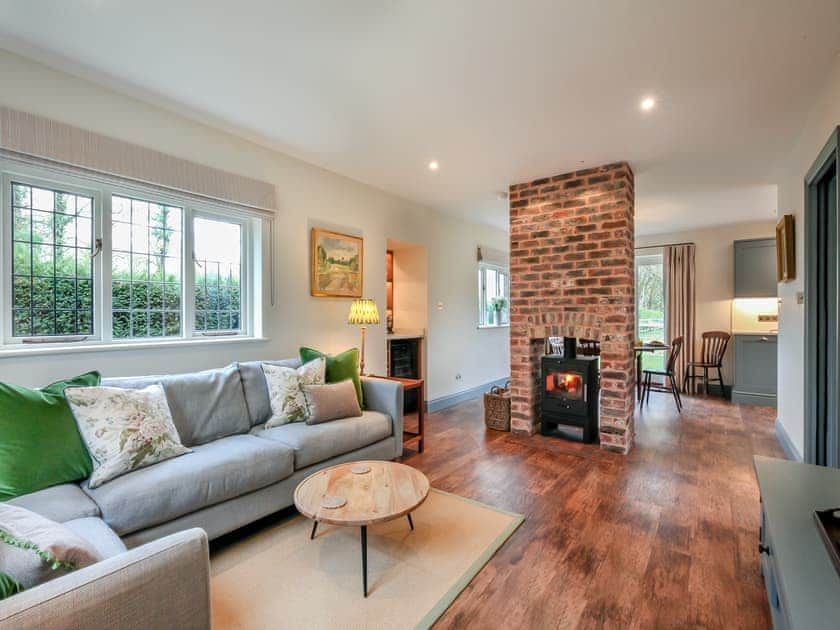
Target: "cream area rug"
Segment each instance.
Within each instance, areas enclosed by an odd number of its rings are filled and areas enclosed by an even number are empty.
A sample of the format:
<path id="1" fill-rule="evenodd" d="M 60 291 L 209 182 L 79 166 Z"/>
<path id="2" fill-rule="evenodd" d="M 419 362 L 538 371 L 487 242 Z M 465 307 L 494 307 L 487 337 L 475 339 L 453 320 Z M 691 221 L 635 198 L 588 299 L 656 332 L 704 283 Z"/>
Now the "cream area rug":
<path id="1" fill-rule="evenodd" d="M 217 629 L 310 628 L 429 628 L 525 519 L 520 515 L 509 513 L 455 495 L 432 489 L 426 501 L 413 513 L 414 532 L 405 518 L 368 527 L 368 598 L 363 597 L 362 589 L 360 528 L 319 524 L 315 540 L 309 540 L 312 522 L 297 514 L 215 552 L 211 558 L 213 627 Z"/>

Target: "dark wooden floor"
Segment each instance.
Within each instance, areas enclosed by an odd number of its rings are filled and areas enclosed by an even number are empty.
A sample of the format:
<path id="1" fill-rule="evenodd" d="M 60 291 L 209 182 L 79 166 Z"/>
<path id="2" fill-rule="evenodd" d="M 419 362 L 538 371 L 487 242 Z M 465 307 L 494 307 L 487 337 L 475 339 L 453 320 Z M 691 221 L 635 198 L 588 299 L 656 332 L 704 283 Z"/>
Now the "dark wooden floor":
<path id="1" fill-rule="evenodd" d="M 627 457 L 597 448 L 539 436 L 525 437 L 485 430 L 480 401 L 469 402 L 428 416 L 425 454 L 407 454 L 404 461 L 426 472 L 435 487 L 526 515 L 524 523 L 443 615 L 436 627 L 517 628 L 609 627 L 614 628 L 770 628 L 769 615 L 758 565 L 759 498 L 751 460 L 753 453 L 784 457 L 772 431 L 776 410 L 730 404 L 716 399 L 688 398 L 682 415 L 677 414 L 670 398 L 653 394 L 650 407 L 637 414 L 637 446 Z"/>

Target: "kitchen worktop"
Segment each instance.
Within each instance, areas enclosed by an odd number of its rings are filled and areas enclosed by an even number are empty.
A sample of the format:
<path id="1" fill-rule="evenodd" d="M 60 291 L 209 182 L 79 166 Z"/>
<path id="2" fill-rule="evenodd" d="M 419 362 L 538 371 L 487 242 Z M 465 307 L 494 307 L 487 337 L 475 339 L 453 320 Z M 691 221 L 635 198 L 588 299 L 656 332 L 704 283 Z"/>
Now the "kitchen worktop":
<path id="1" fill-rule="evenodd" d="M 425 338 L 425 330 L 395 330 L 391 333 L 387 333 L 385 337 L 389 340 L 412 339 Z"/>

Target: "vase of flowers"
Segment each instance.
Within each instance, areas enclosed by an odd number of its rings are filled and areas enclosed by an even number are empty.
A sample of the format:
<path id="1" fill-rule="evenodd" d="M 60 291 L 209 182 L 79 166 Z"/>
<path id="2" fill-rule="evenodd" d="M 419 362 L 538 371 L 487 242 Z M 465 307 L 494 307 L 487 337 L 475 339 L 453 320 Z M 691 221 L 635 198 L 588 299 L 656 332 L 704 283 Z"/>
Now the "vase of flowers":
<path id="1" fill-rule="evenodd" d="M 503 297 L 493 297 L 490 302 L 490 308 L 494 325 L 501 325 L 502 321 L 502 312 L 507 306 L 507 299 Z"/>

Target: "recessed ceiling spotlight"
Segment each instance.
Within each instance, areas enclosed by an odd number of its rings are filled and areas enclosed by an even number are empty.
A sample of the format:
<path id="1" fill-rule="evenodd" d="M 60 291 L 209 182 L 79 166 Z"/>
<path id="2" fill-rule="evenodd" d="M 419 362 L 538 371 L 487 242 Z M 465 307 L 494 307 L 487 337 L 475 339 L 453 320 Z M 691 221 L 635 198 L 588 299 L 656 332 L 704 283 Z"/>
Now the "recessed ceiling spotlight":
<path id="1" fill-rule="evenodd" d="M 429 162 L 428 167 L 429 170 L 435 172 L 439 170 L 439 163 L 435 160 L 433 160 Z"/>
<path id="2" fill-rule="evenodd" d="M 646 111 L 650 111 L 655 107 L 656 103 L 654 98 L 650 97 L 645 97 L 641 102 L 641 106 L 642 110 Z"/>

